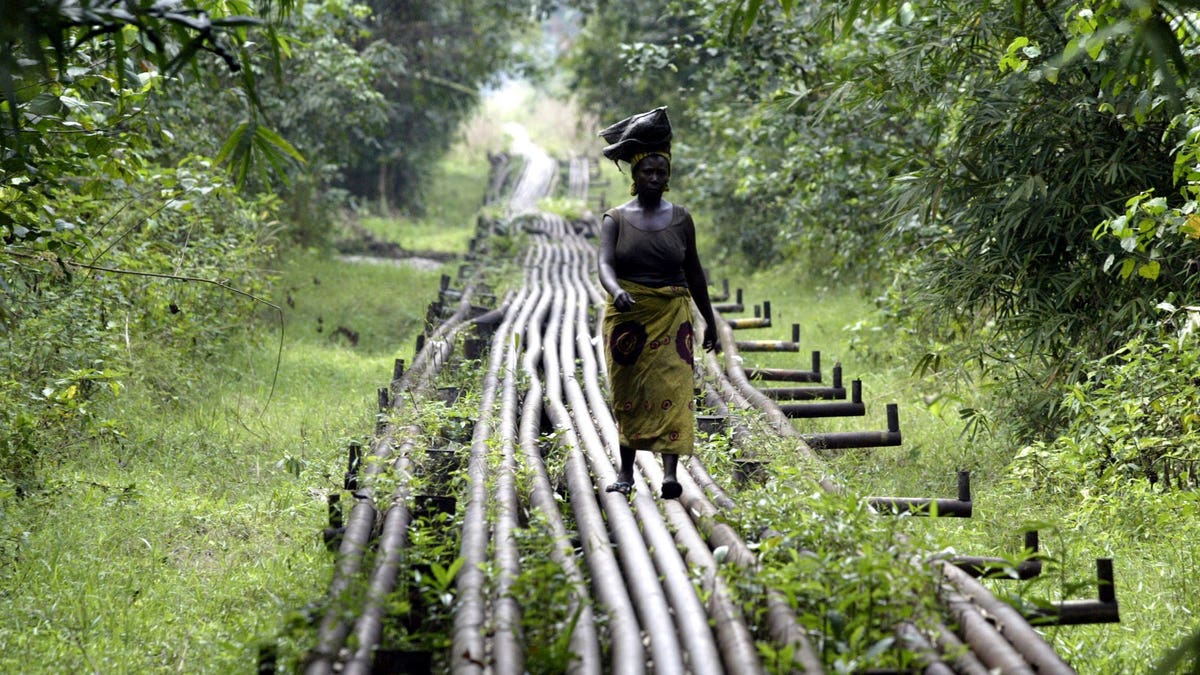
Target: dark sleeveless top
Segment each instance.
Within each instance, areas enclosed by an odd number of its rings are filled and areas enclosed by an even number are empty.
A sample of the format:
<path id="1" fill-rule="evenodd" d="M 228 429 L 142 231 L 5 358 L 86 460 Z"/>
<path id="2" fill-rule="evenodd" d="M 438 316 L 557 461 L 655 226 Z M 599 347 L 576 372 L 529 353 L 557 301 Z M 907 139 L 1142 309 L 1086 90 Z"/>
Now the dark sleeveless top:
<path id="1" fill-rule="evenodd" d="M 690 220 L 687 210 L 680 205 L 672 205 L 671 222 L 662 231 L 648 231 L 637 228 L 626 219 L 619 208 L 610 209 L 604 215 L 612 217 L 619 227 L 614 258 L 614 272 L 619 280 L 627 280 L 650 287 L 687 286 L 683 268 L 685 254 L 694 234 L 686 225 Z"/>

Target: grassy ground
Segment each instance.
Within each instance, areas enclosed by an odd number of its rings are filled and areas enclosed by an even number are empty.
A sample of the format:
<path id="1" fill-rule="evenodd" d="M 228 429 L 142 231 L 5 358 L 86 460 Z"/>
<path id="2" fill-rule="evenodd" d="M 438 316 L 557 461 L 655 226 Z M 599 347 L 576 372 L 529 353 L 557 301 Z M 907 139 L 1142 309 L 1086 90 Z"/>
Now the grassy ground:
<path id="1" fill-rule="evenodd" d="M 474 231 L 472 227 L 476 213 L 482 205 L 487 186 L 486 177 L 488 167 L 485 155 L 481 151 L 472 155 L 456 153 L 438 166 L 427 198 L 426 211 L 421 218 L 403 217 L 363 217 L 362 224 L 378 238 L 400 244 L 404 249 L 412 251 L 437 251 L 460 252 L 467 250 L 468 242 Z"/>
<path id="2" fill-rule="evenodd" d="M 872 300 L 855 288 L 810 286 L 802 270 L 783 268 L 750 276 L 726 269 L 715 274 L 745 289 L 746 316 L 765 299 L 772 303 L 773 329 L 739 331 L 738 339 L 790 339 L 792 322 L 801 324 L 800 354 L 745 353 L 746 365 L 808 369 L 811 350 L 820 350 L 826 379 L 835 361 L 843 364 L 846 381 L 862 378 L 867 409 L 866 417 L 794 421 L 802 431 L 886 429 L 884 404 L 898 402 L 903 443 L 900 447 L 842 451 L 825 455 L 831 478 L 859 495 L 955 498 L 957 469 L 971 470 L 974 510 L 972 519 L 909 519 L 899 528 L 919 540 L 931 534 L 938 546 L 964 555 L 1015 556 L 1021 549 L 1023 531 L 1034 528 L 1040 532 L 1042 551 L 1052 558 L 1042 577 L 1031 582 L 987 581 L 996 594 L 1012 593 L 1033 599 L 1095 599 L 1094 559 L 1113 558 L 1121 624 L 1051 628 L 1046 631 L 1053 644 L 1081 673 L 1147 673 L 1163 654 L 1194 630 L 1200 601 L 1194 581 L 1200 570 L 1200 559 L 1187 523 L 1194 522 L 1198 499 L 1194 493 L 1176 492 L 1147 499 L 1137 494 L 1114 495 L 1112 508 L 1082 509 L 1078 495 L 1033 490 L 1013 478 L 1010 463 L 1019 449 L 999 437 L 981 436 L 973 440 L 965 434 L 958 408 L 972 405 L 968 397 L 957 398 L 949 384 L 913 375 L 914 364 L 896 353 L 891 336 L 872 327 Z"/>
<path id="3" fill-rule="evenodd" d="M 112 433 L 74 448 L 56 465 L 43 467 L 47 490 L 5 507 L 5 531 L 19 532 L 0 571 L 0 672 L 247 672 L 253 670 L 259 644 L 279 641 L 285 656 L 311 646 L 303 608 L 321 597 L 333 565 L 319 535 L 327 520 L 325 494 L 340 487 L 347 442 L 372 432 L 376 388 L 388 384 L 396 357 L 410 362 L 428 302 L 435 298 L 442 268 L 401 264 L 351 264 L 309 251 L 288 255 L 274 301 L 286 310 L 281 353 L 278 319 L 272 311 L 213 362 L 171 363 L 154 353 L 154 345 L 133 345 L 127 389 L 103 414 L 113 419 Z M 414 247 L 457 251 L 473 230 L 473 218 L 418 226 Z"/>

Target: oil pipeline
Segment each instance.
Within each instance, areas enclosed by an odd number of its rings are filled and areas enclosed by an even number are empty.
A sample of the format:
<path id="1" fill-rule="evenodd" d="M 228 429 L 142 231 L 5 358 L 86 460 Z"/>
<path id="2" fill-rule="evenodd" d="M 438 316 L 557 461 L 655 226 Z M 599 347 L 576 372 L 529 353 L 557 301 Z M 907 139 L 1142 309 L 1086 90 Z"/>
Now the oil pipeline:
<path id="1" fill-rule="evenodd" d="M 445 274 L 411 365 L 397 361 L 389 383 L 378 390 L 378 420 L 368 445 L 351 444 L 343 489 L 330 495 L 330 521 L 323 534 L 332 554 L 332 578 L 304 668 L 308 674 L 428 672 L 436 663 L 453 674 L 524 674 L 531 648 L 522 631 L 520 530 L 534 514 L 553 535 L 549 560 L 570 593 L 563 639 L 572 673 L 765 673 L 759 642 L 788 657 L 786 671 L 808 673 L 826 672 L 812 637 L 783 592 L 766 589 L 766 610 L 747 617 L 720 566 L 733 566 L 740 578 L 754 579 L 760 568 L 753 547 L 722 518 L 736 503 L 696 456 L 680 464 L 681 499 L 659 500 L 663 470 L 650 453 L 640 453 L 632 497 L 603 490 L 615 480 L 617 432 L 606 402 L 600 322 L 606 297 L 596 281 L 595 223 L 571 221 L 537 210 L 537 201 L 561 185 L 568 196 L 585 201 L 596 182 L 596 162 L 583 156 L 561 164 L 527 142 L 513 156 L 493 156 L 489 200 L 507 199 L 506 228 L 520 227 L 527 245 L 508 260 L 510 287 L 498 298 L 489 276 L 495 242 L 513 233 L 482 217 L 456 280 Z M 902 673 L 1073 673 L 1033 626 L 1119 621 L 1111 561 L 1097 560 L 1098 598 L 1030 608 L 1010 606 L 989 592 L 981 577 L 1030 578 L 1041 573 L 1036 532 L 1024 533 L 1027 557 L 1017 565 L 995 557 L 931 557 L 928 566 L 944 620 L 934 626 L 906 623 L 895 627 L 895 644 L 915 656 Z M 842 449 L 901 445 L 898 405 L 887 403 L 887 429 L 852 432 L 800 433 L 792 419 L 831 416 L 863 416 L 866 404 L 860 380 L 846 384 L 839 364 L 826 386 L 819 352 L 811 352 L 811 365 L 793 370 L 744 367 L 745 355 L 760 351 L 799 352 L 799 325 L 788 342 L 739 339 L 735 334 L 772 325 L 770 304 L 755 307 L 754 317 L 725 317 L 745 310 L 743 293 L 724 284 L 713 293 L 722 352 L 696 358 L 698 397 L 709 413 L 697 417 L 701 430 L 722 429 L 739 438 L 747 410 L 809 457 Z M 396 600 L 415 562 L 408 559 L 416 522 L 430 508 L 455 514 L 458 566 L 451 583 L 448 648 L 437 658 L 401 650 L 388 639 L 390 628 L 420 612 Z M 451 400 L 455 394 L 437 386 L 446 373 L 467 369 L 478 379 L 478 403 L 457 440 L 439 448 L 412 413 L 430 401 Z M 954 498 L 865 497 L 879 516 L 971 517 L 973 506 L 969 473 L 960 472 Z M 763 469 L 751 460 L 737 467 L 747 476 Z M 449 474 L 459 475 L 458 489 L 446 485 Z M 843 490 L 826 478 L 823 489 Z"/>

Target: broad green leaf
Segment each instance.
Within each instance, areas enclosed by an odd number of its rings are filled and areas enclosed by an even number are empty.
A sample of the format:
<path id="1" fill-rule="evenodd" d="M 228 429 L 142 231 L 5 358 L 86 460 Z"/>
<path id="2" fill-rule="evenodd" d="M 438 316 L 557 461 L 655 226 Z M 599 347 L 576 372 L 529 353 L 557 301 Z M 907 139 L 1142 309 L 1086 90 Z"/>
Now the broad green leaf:
<path id="1" fill-rule="evenodd" d="M 1138 269 L 1138 275 L 1149 280 L 1155 280 L 1158 278 L 1160 271 L 1160 262 L 1153 260 L 1141 265 Z"/>
<path id="2" fill-rule="evenodd" d="M 1191 214 L 1187 219 L 1183 226 L 1181 226 L 1180 231 L 1187 237 L 1191 239 L 1200 239 L 1200 215 L 1195 214 Z"/>
<path id="3" fill-rule="evenodd" d="M 1131 258 L 1127 258 L 1122 263 L 1119 273 L 1120 278 L 1124 280 L 1129 279 L 1135 269 L 1136 261 Z"/>
<path id="4" fill-rule="evenodd" d="M 862 8 L 862 0 L 852 0 L 844 16 L 843 22 L 844 24 L 843 30 L 844 34 L 848 35 Z"/>
<path id="5" fill-rule="evenodd" d="M 215 159 L 215 163 L 219 165 L 232 157 L 237 149 L 242 143 L 244 137 L 250 126 L 250 122 L 246 121 L 236 127 L 219 151 Z"/>

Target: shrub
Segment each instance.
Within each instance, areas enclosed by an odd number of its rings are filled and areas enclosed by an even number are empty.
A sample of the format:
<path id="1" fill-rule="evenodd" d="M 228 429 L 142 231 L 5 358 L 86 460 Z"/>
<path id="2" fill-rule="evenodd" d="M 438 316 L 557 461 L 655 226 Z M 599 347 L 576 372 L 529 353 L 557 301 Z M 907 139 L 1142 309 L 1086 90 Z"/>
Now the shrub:
<path id="1" fill-rule="evenodd" d="M 91 405 L 98 397 L 118 394 L 124 377 L 139 377 L 155 383 L 165 400 L 178 395 L 175 363 L 184 351 L 206 356 L 254 313 L 257 304 L 243 294 L 262 294 L 270 278 L 262 262 L 273 253 L 275 197 L 249 198 L 240 195 L 207 160 L 191 158 L 175 169 L 146 168 L 136 183 L 114 182 L 104 198 L 61 188 L 45 196 L 61 222 L 78 223 L 71 239 L 34 233 L 9 237 L 0 260 L 2 305 L 11 308 L 0 331 L 0 480 L 14 482 L 18 493 L 34 486 L 37 463 L 64 451 L 90 435 L 118 432 L 115 426 L 93 418 Z"/>
<path id="2" fill-rule="evenodd" d="M 1121 489 L 1131 482 L 1166 483 L 1171 479 L 1165 473 L 1194 465 L 1200 458 L 1200 354 L 1195 329 L 1200 323 L 1200 308 L 1177 309 L 1164 303 L 1158 307 L 1167 314 L 1159 336 L 1135 336 L 1116 352 L 1093 363 L 1085 382 L 1069 387 L 1062 406 L 1072 420 L 1066 432 L 1053 441 L 1036 443 L 1022 449 L 1015 461 L 1017 472 L 1043 486 L 1053 484 L 1066 491 L 1098 486 Z"/>

